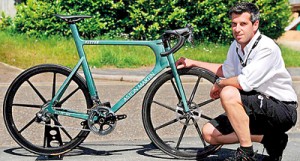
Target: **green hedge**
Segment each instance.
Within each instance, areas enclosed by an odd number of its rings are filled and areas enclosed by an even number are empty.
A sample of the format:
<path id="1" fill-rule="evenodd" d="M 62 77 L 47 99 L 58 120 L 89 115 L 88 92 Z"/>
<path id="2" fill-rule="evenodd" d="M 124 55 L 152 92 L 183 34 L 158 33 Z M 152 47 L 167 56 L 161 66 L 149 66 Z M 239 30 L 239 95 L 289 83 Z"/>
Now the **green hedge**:
<path id="1" fill-rule="evenodd" d="M 70 31 L 66 24 L 52 15 L 57 13 L 69 15 L 74 14 L 86 14 L 94 17 L 78 23 L 81 34 L 88 38 L 97 37 L 108 36 L 112 38 L 118 36 L 125 36 L 131 39 L 157 39 L 163 30 L 179 28 L 183 27 L 189 23 L 193 25 L 196 39 L 204 41 L 221 42 L 230 42 L 232 38 L 230 23 L 227 13 L 229 8 L 234 5 L 237 1 L 233 0 L 204 0 L 200 1 L 182 0 L 144 0 L 130 1 L 126 0 L 122 1 L 102 0 L 101 1 L 95 0 L 57 0 L 53 1 L 49 0 L 27 0 L 26 4 L 21 4 L 17 6 L 17 14 L 14 20 L 6 23 L 4 18 L 0 24 L 0 28 L 6 28 L 10 22 L 10 28 L 19 33 L 25 33 L 32 36 L 69 35 Z M 288 0 L 256 0 L 255 3 L 259 6 L 261 13 L 261 32 L 275 39 L 282 35 L 284 28 L 288 25 L 291 12 L 289 6 Z"/>

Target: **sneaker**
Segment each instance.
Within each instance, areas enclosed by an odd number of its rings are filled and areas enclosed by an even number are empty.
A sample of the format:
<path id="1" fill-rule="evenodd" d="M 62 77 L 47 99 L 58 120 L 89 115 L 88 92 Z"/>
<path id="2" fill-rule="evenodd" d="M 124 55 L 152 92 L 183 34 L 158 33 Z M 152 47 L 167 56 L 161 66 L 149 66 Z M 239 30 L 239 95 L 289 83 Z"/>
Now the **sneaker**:
<path id="1" fill-rule="evenodd" d="M 203 151 L 199 153 L 199 157 L 201 155 L 203 158 L 208 157 L 206 156 L 211 155 L 215 153 L 220 149 L 221 149 L 222 145 L 221 144 L 219 145 L 209 145 L 203 148 L 205 149 Z"/>
<path id="2" fill-rule="evenodd" d="M 287 144 L 288 140 L 288 135 L 284 133 L 276 136 L 265 136 L 267 137 L 263 139 L 263 142 L 262 142 L 266 150 L 269 155 L 262 160 L 265 161 L 281 161 L 283 152 Z"/>
<path id="3" fill-rule="evenodd" d="M 234 157 L 231 157 L 224 160 L 227 161 L 256 161 L 257 159 L 255 158 L 255 154 L 254 152 L 253 156 L 250 156 L 245 153 L 241 148 L 238 148 L 236 152 Z"/>

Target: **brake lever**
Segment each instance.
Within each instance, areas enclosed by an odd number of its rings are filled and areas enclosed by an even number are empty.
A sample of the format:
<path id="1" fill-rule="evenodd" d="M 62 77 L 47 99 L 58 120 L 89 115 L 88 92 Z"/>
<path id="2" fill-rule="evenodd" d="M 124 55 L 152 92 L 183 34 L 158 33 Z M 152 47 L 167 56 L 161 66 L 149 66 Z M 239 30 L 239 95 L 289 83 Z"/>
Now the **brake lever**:
<path id="1" fill-rule="evenodd" d="M 187 39 L 188 42 L 192 44 L 193 48 L 194 46 L 194 42 L 193 33 L 191 33 Z"/>
<path id="2" fill-rule="evenodd" d="M 187 26 L 189 29 L 189 34 L 188 32 L 189 35 L 187 39 L 187 40 L 194 48 L 194 41 L 193 28 L 191 25 L 192 24 L 187 24 L 186 28 Z"/>

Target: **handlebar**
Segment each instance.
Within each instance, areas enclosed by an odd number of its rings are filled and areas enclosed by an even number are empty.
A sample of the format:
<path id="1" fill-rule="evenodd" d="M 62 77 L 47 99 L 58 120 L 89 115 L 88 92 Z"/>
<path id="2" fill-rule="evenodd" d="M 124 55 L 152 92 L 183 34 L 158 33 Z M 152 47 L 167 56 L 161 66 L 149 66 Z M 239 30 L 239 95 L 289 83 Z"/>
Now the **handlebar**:
<path id="1" fill-rule="evenodd" d="M 171 37 L 174 36 L 177 38 L 178 38 L 178 42 L 169 50 L 161 53 L 161 56 L 166 56 L 172 53 L 174 53 L 178 51 L 184 44 L 186 39 L 188 39 L 191 43 L 193 40 L 192 41 L 193 35 L 193 29 L 191 25 L 189 24 L 184 28 L 173 30 L 166 30 L 163 35 L 163 40 L 165 47 L 167 47 L 169 46 L 168 43 Z"/>

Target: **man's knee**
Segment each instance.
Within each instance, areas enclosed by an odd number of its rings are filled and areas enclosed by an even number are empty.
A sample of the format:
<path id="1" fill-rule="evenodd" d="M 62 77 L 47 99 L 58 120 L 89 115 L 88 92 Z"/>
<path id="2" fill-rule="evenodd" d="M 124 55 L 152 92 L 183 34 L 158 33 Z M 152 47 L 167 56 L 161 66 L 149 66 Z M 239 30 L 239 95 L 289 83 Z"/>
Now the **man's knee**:
<path id="1" fill-rule="evenodd" d="M 240 94 L 238 89 L 232 86 L 227 86 L 223 88 L 220 94 L 220 98 L 226 100 L 233 100 L 239 98 L 240 98 Z"/>
<path id="2" fill-rule="evenodd" d="M 237 104 L 241 104 L 241 96 L 239 90 L 236 88 L 231 86 L 227 86 L 223 88 L 220 94 L 220 98 L 223 105 L 228 105 L 230 107 L 234 107 L 231 105 Z"/>

